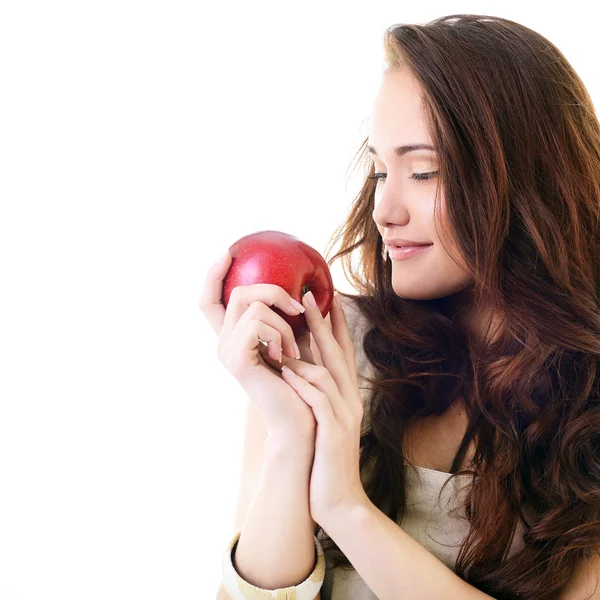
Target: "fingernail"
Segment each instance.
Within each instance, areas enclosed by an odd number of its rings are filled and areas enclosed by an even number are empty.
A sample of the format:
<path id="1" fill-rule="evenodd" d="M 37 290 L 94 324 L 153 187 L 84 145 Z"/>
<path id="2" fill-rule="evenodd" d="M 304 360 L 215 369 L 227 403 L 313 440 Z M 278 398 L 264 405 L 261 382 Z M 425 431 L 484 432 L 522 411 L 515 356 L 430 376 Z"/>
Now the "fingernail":
<path id="1" fill-rule="evenodd" d="M 295 354 L 295 358 L 299 361 L 301 357 L 299 348 L 296 342 L 294 342 L 294 346 L 293 344 Z"/>
<path id="2" fill-rule="evenodd" d="M 292 376 L 293 379 L 296 375 L 290 368 L 285 365 L 283 366 L 282 367 L 282 371 L 288 375 Z"/>
<path id="3" fill-rule="evenodd" d="M 309 306 L 313 307 L 311 308 L 316 308 L 316 303 L 314 297 L 314 296 L 311 291 L 308 291 L 304 296 Z"/>
<path id="4" fill-rule="evenodd" d="M 292 298 L 290 298 L 292 306 L 296 309 L 303 313 L 305 312 L 305 307 L 294 299 Z"/>

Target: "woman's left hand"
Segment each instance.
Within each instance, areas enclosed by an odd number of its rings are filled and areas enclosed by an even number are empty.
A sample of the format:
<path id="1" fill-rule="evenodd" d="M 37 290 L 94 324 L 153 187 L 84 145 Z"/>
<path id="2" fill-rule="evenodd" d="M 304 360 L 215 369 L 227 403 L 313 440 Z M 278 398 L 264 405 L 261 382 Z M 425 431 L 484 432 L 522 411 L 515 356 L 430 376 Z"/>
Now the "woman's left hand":
<path id="1" fill-rule="evenodd" d="M 339 296 L 335 295 L 330 312 L 331 325 L 330 329 L 319 308 L 310 306 L 304 295 L 301 301 L 306 310 L 304 314 L 316 344 L 323 366 L 315 365 L 284 357 L 283 366 L 293 369 L 292 375 L 282 369 L 282 377 L 312 409 L 317 425 L 314 456 L 310 482 L 309 500 L 312 517 L 321 527 L 340 510 L 346 510 L 367 499 L 360 477 L 359 468 L 361 423 L 363 415 L 363 402 L 359 391 L 356 368 L 355 352 Z"/>

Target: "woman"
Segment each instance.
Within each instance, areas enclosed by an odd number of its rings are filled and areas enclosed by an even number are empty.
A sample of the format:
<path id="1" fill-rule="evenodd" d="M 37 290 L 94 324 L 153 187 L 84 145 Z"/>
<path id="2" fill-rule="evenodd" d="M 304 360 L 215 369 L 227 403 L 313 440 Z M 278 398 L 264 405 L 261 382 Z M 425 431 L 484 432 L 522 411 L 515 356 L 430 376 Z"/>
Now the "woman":
<path id="1" fill-rule="evenodd" d="M 600 125 L 585 87 L 561 52 L 540 34 L 507 19 L 456 14 L 421 25 L 393 25 L 385 34 L 386 69 L 374 105 L 370 134 L 360 149 L 368 170 L 349 217 L 333 241 L 342 240 L 339 256 L 359 295 L 343 295 L 343 307 L 333 306 L 327 332 L 320 312 L 301 299 L 313 337 L 301 340 L 301 361 L 294 358 L 289 327 L 269 306 L 286 310 L 287 294 L 268 285 L 245 288 L 227 314 L 220 303 L 221 284 L 231 257 L 211 269 L 201 305 L 220 337 L 220 357 L 249 393 L 253 412 L 258 407 L 264 426 L 248 425 L 244 460 L 260 446 L 260 477 L 243 476 L 235 536 L 225 555 L 222 598 L 423 599 L 433 598 L 600 599 L 600 401 L 598 361 L 600 354 Z M 278 343 L 288 357 L 282 362 L 299 376 L 280 373 Z M 258 339 L 273 340 L 268 354 L 259 353 Z M 359 270 L 350 261 L 354 249 L 361 255 Z"/>

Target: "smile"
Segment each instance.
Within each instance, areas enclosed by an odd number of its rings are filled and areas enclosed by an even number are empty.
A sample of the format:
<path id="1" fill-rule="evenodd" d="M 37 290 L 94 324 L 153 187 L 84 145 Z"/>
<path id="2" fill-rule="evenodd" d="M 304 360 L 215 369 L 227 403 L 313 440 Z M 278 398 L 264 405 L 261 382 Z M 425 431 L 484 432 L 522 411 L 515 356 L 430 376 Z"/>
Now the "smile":
<path id="1" fill-rule="evenodd" d="M 387 246 L 386 247 L 389 255 L 392 260 L 405 260 L 411 258 L 420 254 L 424 252 L 430 248 L 433 244 L 428 245 L 403 247 Z"/>

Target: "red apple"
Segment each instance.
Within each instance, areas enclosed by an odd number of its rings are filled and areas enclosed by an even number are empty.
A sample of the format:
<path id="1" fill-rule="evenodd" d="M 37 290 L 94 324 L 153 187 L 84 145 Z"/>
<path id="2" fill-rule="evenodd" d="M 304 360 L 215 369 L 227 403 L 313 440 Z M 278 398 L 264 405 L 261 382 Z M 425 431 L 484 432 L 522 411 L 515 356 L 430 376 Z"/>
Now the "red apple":
<path id="1" fill-rule="evenodd" d="M 329 313 L 333 298 L 333 282 L 328 265 L 319 252 L 292 235 L 277 231 L 266 230 L 247 235 L 235 242 L 229 249 L 233 260 L 223 283 L 223 305 L 227 306 L 232 290 L 239 285 L 249 285 L 259 283 L 267 283 L 280 286 L 293 298 L 302 304 L 302 295 L 311 290 L 323 317 Z M 309 328 L 303 313 L 296 315 L 289 315 L 273 305 L 272 309 L 284 319 L 291 327 L 295 337 L 299 338 L 310 332 Z"/>

